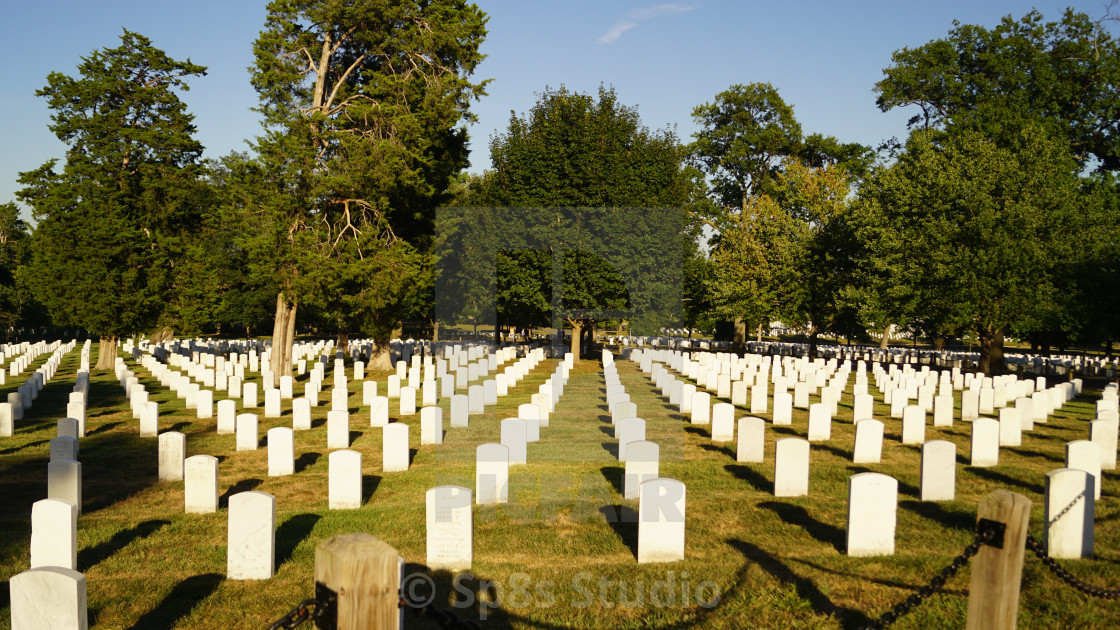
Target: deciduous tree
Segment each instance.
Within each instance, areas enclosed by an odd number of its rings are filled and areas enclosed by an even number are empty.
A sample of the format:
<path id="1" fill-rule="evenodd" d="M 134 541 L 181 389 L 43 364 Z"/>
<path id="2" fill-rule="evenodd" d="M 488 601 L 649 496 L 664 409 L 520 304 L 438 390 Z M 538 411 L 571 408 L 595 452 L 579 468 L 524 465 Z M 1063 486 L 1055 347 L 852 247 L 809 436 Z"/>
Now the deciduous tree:
<path id="1" fill-rule="evenodd" d="M 1063 139 L 1056 139 L 1039 126 L 1025 128 L 1009 147 L 1002 147 L 976 131 L 962 131 L 952 136 L 932 130 L 913 133 L 897 163 L 864 182 L 859 220 L 868 258 L 889 261 L 877 268 L 890 277 L 884 285 L 894 285 L 915 297 L 911 320 L 928 319 L 943 328 L 976 334 L 980 344 L 980 368 L 988 373 L 1002 369 L 1002 340 L 1008 328 L 1047 309 L 1061 289 L 1056 279 L 1056 266 L 1074 256 L 1082 236 L 1083 223 L 1078 220 L 1078 168 Z"/>
<path id="2" fill-rule="evenodd" d="M 1047 22 L 1036 9 L 1017 19 L 1009 14 L 994 28 L 956 23 L 947 36 L 915 48 L 902 48 L 892 55 L 893 64 L 884 70 L 884 79 L 876 84 L 878 106 L 885 111 L 899 107 L 917 107 L 919 112 L 910 120 L 911 127 L 979 131 L 1000 146 L 1014 146 L 1024 126 L 1041 125 L 1056 138 L 1064 140 L 1079 163 L 1109 170 L 1120 169 L 1120 58 L 1120 41 L 1110 35 L 1103 23 L 1069 7 L 1058 21 Z"/>

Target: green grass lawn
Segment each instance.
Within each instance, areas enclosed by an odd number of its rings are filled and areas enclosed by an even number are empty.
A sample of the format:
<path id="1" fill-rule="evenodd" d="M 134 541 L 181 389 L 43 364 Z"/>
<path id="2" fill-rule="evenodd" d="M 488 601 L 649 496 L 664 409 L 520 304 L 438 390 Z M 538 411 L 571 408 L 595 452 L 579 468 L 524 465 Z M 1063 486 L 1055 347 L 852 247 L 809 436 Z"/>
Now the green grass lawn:
<path id="1" fill-rule="evenodd" d="M 831 441 L 812 445 L 809 496 L 790 499 L 772 497 L 774 439 L 807 434 L 807 411 L 795 409 L 792 427 L 767 427 L 766 463 L 736 464 L 733 445 L 712 444 L 708 427 L 692 427 L 629 361 L 618 360 L 620 378 L 647 424 L 647 438 L 661 444 L 661 473 L 687 485 L 686 559 L 672 564 L 636 564 L 636 502 L 621 498 L 622 466 L 615 457 L 601 364 L 587 360 L 577 366 L 539 443 L 529 444 L 529 464 L 510 468 L 510 505 L 474 508 L 474 564 L 469 574 L 433 574 L 437 603 L 464 618 L 486 617 L 485 628 L 853 628 L 862 626 L 926 584 L 972 540 L 977 502 L 990 491 L 1007 488 L 1032 500 L 1031 533 L 1042 536 L 1044 472 L 1063 466 L 1065 442 L 1086 438 L 1098 391 L 1089 390 L 1024 437 L 1022 447 L 1002 448 L 998 467 L 968 467 L 969 427 L 958 420 L 950 429 L 927 426 L 926 439 L 947 439 L 958 445 L 957 500 L 935 504 L 918 501 L 920 449 L 900 444 L 900 423 L 879 403 L 875 415 L 886 423 L 882 464 L 852 465 L 851 388 L 833 425 Z M 157 440 L 141 437 L 113 374 L 92 376 L 86 435 L 81 441 L 84 505 L 78 529 L 78 568 L 87 578 L 91 628 L 264 628 L 313 592 L 314 546 L 336 533 L 371 532 L 399 550 L 410 574 L 425 571 L 425 491 L 441 483 L 474 487 L 474 447 L 499 440 L 499 420 L 513 415 L 556 367 L 548 360 L 466 429 L 448 429 L 442 446 L 419 446 L 419 414 L 409 418 L 414 459 L 407 473 L 381 473 L 381 430 L 368 426 L 368 408 L 361 408 L 361 382 L 350 382 L 352 447 L 363 455 L 363 508 L 345 511 L 327 510 L 326 404 L 313 410 L 313 430 L 296 433 L 296 475 L 267 477 L 267 451 L 235 452 L 233 435 L 216 435 L 216 419 L 199 420 L 142 368 L 129 361 L 161 409 L 160 429 L 186 433 L 188 455 L 207 454 L 219 457 L 221 507 L 217 514 L 184 515 L 182 482 L 157 482 Z M 75 348 L 10 438 L 0 438 L 0 629 L 10 627 L 7 580 L 28 567 L 31 503 L 45 497 L 48 444 L 73 385 L 79 352 Z M 277 497 L 276 575 L 265 581 L 225 581 L 226 496 L 245 489 L 267 492 Z M 844 549 L 848 477 L 868 469 L 888 474 L 900 481 L 895 555 L 849 559 Z M 1120 603 L 1092 599 L 1060 583 L 1033 557 L 1026 558 L 1019 624 L 1031 628 L 1104 628 L 1120 626 Z M 1096 559 L 1061 562 L 1087 581 L 1108 588 L 1120 588 L 1120 509 L 1116 472 L 1106 471 L 1096 513 Z M 898 628 L 963 627 L 967 608 L 968 568 L 941 591 L 894 625 Z M 261 419 L 260 431 L 291 424 L 290 403 L 285 401 L 283 419 Z M 434 622 L 407 614 L 407 627 L 437 627 Z M 387 373 L 366 373 L 384 386 Z M 12 377 L 0 393 L 15 390 Z M 443 400 L 445 428 L 450 404 Z"/>

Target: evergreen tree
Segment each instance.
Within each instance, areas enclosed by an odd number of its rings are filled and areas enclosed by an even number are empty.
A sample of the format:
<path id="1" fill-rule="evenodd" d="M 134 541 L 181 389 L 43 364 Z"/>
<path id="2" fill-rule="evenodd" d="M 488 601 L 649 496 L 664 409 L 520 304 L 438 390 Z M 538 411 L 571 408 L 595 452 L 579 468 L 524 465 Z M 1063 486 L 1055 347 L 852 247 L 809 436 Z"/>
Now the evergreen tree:
<path id="1" fill-rule="evenodd" d="M 205 68 L 187 61 L 174 61 L 143 36 L 125 30 L 119 47 L 97 50 L 82 59 L 75 77 L 53 72 L 37 95 L 45 97 L 52 112 L 51 130 L 68 148 L 60 173 L 55 159 L 32 171 L 21 173 L 19 198 L 30 205 L 36 220 L 35 251 L 29 278 L 56 323 L 78 326 L 101 338 L 97 369 L 113 369 L 119 337 L 152 329 L 164 311 L 179 271 L 176 262 L 185 258 L 184 241 L 198 226 L 202 215 L 196 204 L 203 146 L 194 139 L 193 118 L 176 92 L 187 90 L 186 78 L 205 74 Z"/>
<path id="2" fill-rule="evenodd" d="M 370 286 L 389 292 L 422 272 L 423 258 L 410 252 L 431 250 L 433 211 L 446 197 L 452 176 L 467 165 L 466 133 L 461 124 L 470 119 L 469 103 L 484 93 L 484 84 L 468 80 L 483 56 L 477 51 L 484 35 L 485 16 L 477 7 L 460 0 L 346 3 L 329 0 L 275 0 L 269 3 L 265 27 L 254 45 L 253 84 L 259 94 L 265 132 L 256 145 L 268 183 L 266 194 L 255 201 L 251 210 L 265 229 L 244 247 L 262 256 L 253 264 L 270 269 L 278 285 L 271 368 L 276 379 L 289 370 L 298 301 L 307 297 L 321 306 L 321 312 L 347 313 L 346 322 L 334 317 L 339 327 L 356 323 L 375 340 L 374 368 L 388 368 L 388 340 L 406 304 L 416 304 L 405 291 L 367 299 Z M 372 248 L 391 257 L 371 264 L 364 254 Z"/>

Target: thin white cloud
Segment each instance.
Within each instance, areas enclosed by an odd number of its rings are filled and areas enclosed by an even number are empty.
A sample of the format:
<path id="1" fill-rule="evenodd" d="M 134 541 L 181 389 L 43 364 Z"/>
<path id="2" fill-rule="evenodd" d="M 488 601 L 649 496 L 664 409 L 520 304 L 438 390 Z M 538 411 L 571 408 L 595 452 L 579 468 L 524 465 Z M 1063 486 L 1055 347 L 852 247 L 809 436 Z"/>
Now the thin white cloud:
<path id="1" fill-rule="evenodd" d="M 611 26 L 597 41 L 601 44 L 612 44 L 626 31 L 638 26 L 635 22 L 625 21 L 621 21 Z"/>
<path id="2" fill-rule="evenodd" d="M 673 15 L 693 10 L 695 6 L 682 3 L 667 3 L 659 5 L 632 10 L 628 13 L 626 17 L 637 20 L 645 20 L 666 15 Z"/>
<path id="3" fill-rule="evenodd" d="M 668 15 L 674 15 L 693 10 L 696 6 L 682 3 L 667 3 L 658 5 L 631 10 L 622 19 L 611 26 L 597 41 L 601 44 L 607 45 L 612 44 L 620 38 L 623 33 L 638 26 L 637 22 L 656 18 Z"/>

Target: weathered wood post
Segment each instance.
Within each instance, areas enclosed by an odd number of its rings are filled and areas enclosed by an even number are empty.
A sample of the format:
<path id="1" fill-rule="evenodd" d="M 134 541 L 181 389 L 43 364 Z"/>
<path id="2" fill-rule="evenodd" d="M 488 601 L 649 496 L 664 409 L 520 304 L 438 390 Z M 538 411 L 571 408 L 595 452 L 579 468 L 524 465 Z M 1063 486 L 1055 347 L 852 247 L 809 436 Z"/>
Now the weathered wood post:
<path id="1" fill-rule="evenodd" d="M 1005 525 L 1002 538 L 982 546 L 976 556 L 971 573 L 967 628 L 971 630 L 1014 630 L 1016 626 L 1022 571 L 1031 504 L 1030 500 L 1022 495 L 1004 490 L 998 490 L 981 499 L 978 510 L 978 519 L 991 521 Z"/>
<path id="2" fill-rule="evenodd" d="M 396 549 L 371 534 L 359 532 L 336 535 L 318 544 L 315 553 L 315 566 L 316 596 L 320 597 L 320 588 L 325 587 L 337 595 L 335 625 L 316 623 L 316 627 L 325 629 L 354 630 L 373 628 L 398 628 L 399 611 L 400 557 Z"/>

